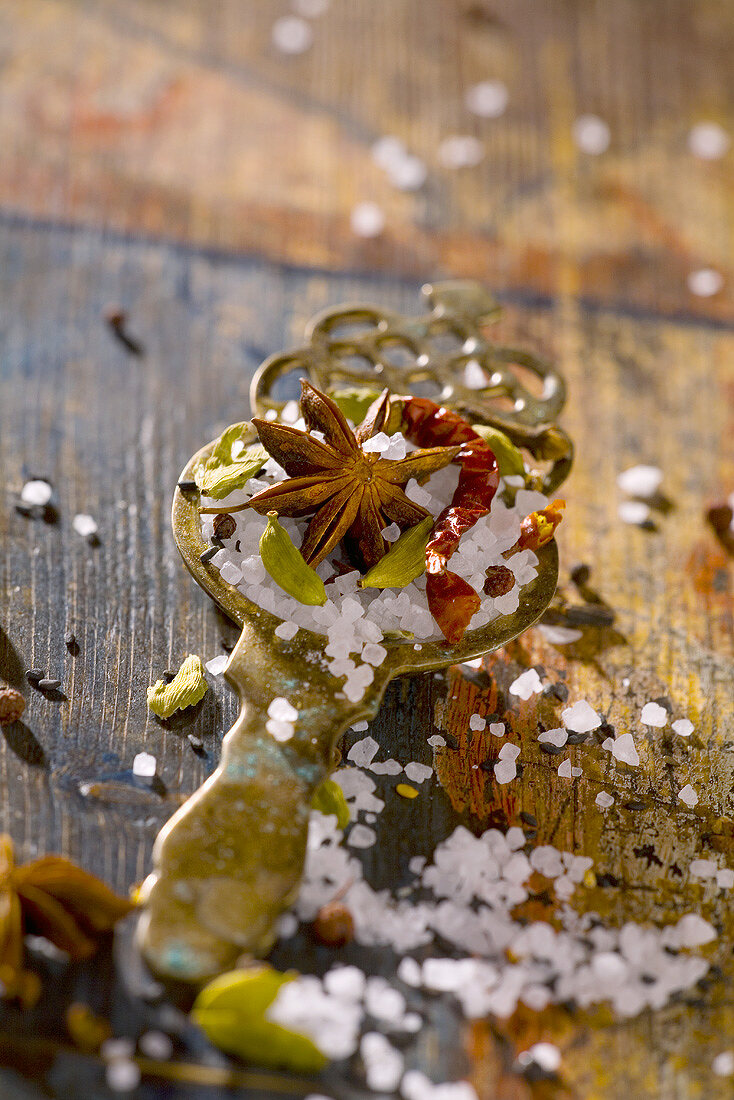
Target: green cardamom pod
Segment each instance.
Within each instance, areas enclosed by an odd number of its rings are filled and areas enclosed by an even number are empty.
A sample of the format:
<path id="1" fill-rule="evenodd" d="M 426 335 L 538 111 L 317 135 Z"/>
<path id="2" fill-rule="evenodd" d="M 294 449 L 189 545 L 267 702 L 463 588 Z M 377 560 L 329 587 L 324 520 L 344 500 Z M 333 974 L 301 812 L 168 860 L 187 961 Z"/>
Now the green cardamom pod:
<path id="1" fill-rule="evenodd" d="M 325 779 L 315 790 L 311 800 L 311 807 L 324 815 L 332 815 L 336 816 L 339 829 L 345 829 L 351 819 L 350 811 L 341 787 L 332 779 Z"/>
<path id="2" fill-rule="evenodd" d="M 369 570 L 361 580 L 361 587 L 386 588 L 403 588 L 425 572 L 425 550 L 430 537 L 434 522 L 433 516 L 427 516 L 424 520 L 404 532 L 380 561 Z"/>
<path id="3" fill-rule="evenodd" d="M 479 424 L 473 424 L 472 428 L 490 447 L 495 455 L 501 476 L 524 475 L 526 472 L 522 454 L 505 433 L 496 428 Z"/>
<path id="4" fill-rule="evenodd" d="M 208 687 L 200 657 L 194 655 L 188 655 L 182 664 L 174 679 L 167 683 L 159 679 L 155 684 L 147 689 L 147 701 L 149 709 L 160 718 L 167 719 L 178 710 L 184 709 L 199 702 L 206 692 Z"/>
<path id="5" fill-rule="evenodd" d="M 261 559 L 268 573 L 285 592 L 302 604 L 313 605 L 325 605 L 327 598 L 324 583 L 319 575 L 306 562 L 286 531 L 278 521 L 277 512 L 272 511 L 267 513 L 268 525 L 261 537 L 259 545 Z"/>

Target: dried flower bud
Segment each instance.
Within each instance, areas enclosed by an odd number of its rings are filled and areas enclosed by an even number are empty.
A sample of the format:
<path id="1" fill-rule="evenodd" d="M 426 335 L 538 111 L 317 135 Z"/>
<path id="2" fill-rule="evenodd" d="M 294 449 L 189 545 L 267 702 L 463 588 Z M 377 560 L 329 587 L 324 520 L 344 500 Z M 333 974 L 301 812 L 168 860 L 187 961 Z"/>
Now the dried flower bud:
<path id="1" fill-rule="evenodd" d="M 497 565 L 499 566 L 491 566 L 486 572 L 486 580 L 484 584 L 484 593 L 493 598 L 496 598 L 506 594 L 511 591 L 515 584 L 515 578 L 513 573 L 508 567 Z"/>
<path id="2" fill-rule="evenodd" d="M 0 689 L 0 726 L 8 725 L 19 720 L 23 713 L 26 705 L 24 697 L 15 689 L 9 687 Z"/>
<path id="3" fill-rule="evenodd" d="M 342 947 L 352 941 L 354 934 L 354 921 L 350 911 L 342 902 L 331 902 L 320 909 L 314 921 L 313 928 L 315 937 L 323 944 L 334 947 Z"/>

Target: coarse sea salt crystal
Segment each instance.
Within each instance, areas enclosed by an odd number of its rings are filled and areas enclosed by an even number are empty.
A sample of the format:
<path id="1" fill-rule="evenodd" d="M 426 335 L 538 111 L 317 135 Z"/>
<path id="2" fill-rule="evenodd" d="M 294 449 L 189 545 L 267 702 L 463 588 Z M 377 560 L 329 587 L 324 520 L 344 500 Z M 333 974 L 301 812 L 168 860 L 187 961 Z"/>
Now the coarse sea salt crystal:
<path id="1" fill-rule="evenodd" d="M 557 772 L 558 776 L 564 778 L 572 778 L 572 765 L 570 760 L 564 760 L 558 767 Z"/>
<path id="2" fill-rule="evenodd" d="M 396 775 L 401 773 L 403 769 L 401 763 L 393 759 L 389 759 L 383 762 L 373 762 L 369 765 L 369 769 L 375 774 L 382 775 Z"/>
<path id="3" fill-rule="evenodd" d="M 687 278 L 687 285 L 690 292 L 698 297 L 712 297 L 720 292 L 724 284 L 724 277 L 720 272 L 712 268 L 702 268 L 690 272 Z"/>
<path id="4" fill-rule="evenodd" d="M 411 762 L 406 765 L 404 770 L 407 778 L 413 782 L 421 784 L 433 774 L 433 770 L 430 766 L 422 764 L 418 762 Z"/>
<path id="5" fill-rule="evenodd" d="M 379 746 L 376 740 L 369 736 L 356 742 L 350 749 L 347 755 L 347 759 L 357 766 L 362 767 L 369 765 L 374 758 L 378 750 Z"/>
<path id="6" fill-rule="evenodd" d="M 667 710 L 659 704 L 651 701 L 643 706 L 640 717 L 643 724 L 653 727 L 661 728 L 665 727 L 668 723 L 669 718 Z"/>
<path id="7" fill-rule="evenodd" d="M 352 828 L 347 839 L 347 843 L 350 847 L 363 849 L 370 847 L 376 842 L 376 834 L 374 830 L 368 826 L 361 824 L 355 824 Z"/>
<path id="8" fill-rule="evenodd" d="M 427 169 L 423 160 L 417 156 L 406 153 L 403 157 L 390 163 L 386 169 L 389 181 L 399 190 L 408 191 L 418 190 L 425 183 L 427 176 Z"/>
<path id="9" fill-rule="evenodd" d="M 273 44 L 280 52 L 287 54 L 294 55 L 302 53 L 309 49 L 313 41 L 313 29 L 302 17 L 287 15 L 276 20 L 272 27 L 271 35 Z"/>
<path id="10" fill-rule="evenodd" d="M 688 737 L 694 732 L 694 725 L 689 719 L 680 719 L 673 722 L 671 727 L 675 733 L 683 737 Z"/>
<path id="11" fill-rule="evenodd" d="M 562 710 L 562 720 L 565 728 L 574 732 L 584 733 L 589 732 L 599 727 L 602 722 L 601 718 L 586 700 L 581 700 Z"/>
<path id="12" fill-rule="evenodd" d="M 138 1042 L 139 1048 L 144 1055 L 158 1061 L 167 1061 L 171 1056 L 173 1052 L 173 1043 L 170 1037 L 162 1031 L 156 1030 L 151 1030 L 142 1034 Z"/>
<path id="13" fill-rule="evenodd" d="M 678 799 L 691 808 L 695 807 L 699 801 L 699 797 L 694 789 L 690 784 L 686 784 L 678 793 Z"/>
<path id="14" fill-rule="evenodd" d="M 389 542 L 392 543 L 398 540 L 401 533 L 401 529 L 397 523 L 393 523 L 381 531 L 381 533 L 384 539 Z"/>
<path id="15" fill-rule="evenodd" d="M 299 629 L 297 624 L 289 621 L 285 621 L 275 628 L 274 634 L 280 638 L 287 641 L 292 639 L 297 633 Z"/>
<path id="16" fill-rule="evenodd" d="M 734 1051 L 724 1051 L 714 1058 L 712 1064 L 712 1070 L 715 1075 L 722 1077 L 734 1075 Z"/>
<path id="17" fill-rule="evenodd" d="M 360 1044 L 360 1053 L 365 1066 L 365 1073 L 368 1087 L 377 1092 L 393 1092 L 399 1085 L 404 1070 L 404 1059 L 401 1053 L 393 1047 L 383 1035 L 377 1032 L 367 1032 L 362 1037 Z"/>
<path id="18" fill-rule="evenodd" d="M 631 496 L 647 498 L 654 497 L 659 489 L 663 479 L 663 473 L 658 467 L 647 465 L 636 465 L 625 470 L 617 476 L 617 485 L 622 491 Z"/>
<path id="19" fill-rule="evenodd" d="M 155 756 L 146 752 L 142 752 L 135 755 L 132 768 L 133 775 L 140 777 L 150 778 L 156 775 L 157 760 Z"/>
<path id="20" fill-rule="evenodd" d="M 444 167 L 454 170 L 462 168 L 475 166 L 480 163 L 484 155 L 484 147 L 481 141 L 472 135 L 453 135 L 444 139 L 438 146 L 438 160 Z"/>
<path id="21" fill-rule="evenodd" d="M 371 148 L 371 155 L 373 160 L 382 168 L 387 171 L 391 166 L 404 158 L 407 154 L 407 150 L 402 140 L 394 136 L 386 135 L 374 142 Z"/>
<path id="22" fill-rule="evenodd" d="M 80 513 L 74 516 L 72 522 L 72 526 L 76 533 L 85 538 L 89 538 L 97 533 L 98 529 L 97 523 L 91 515 Z"/>
<path id="23" fill-rule="evenodd" d="M 298 718 L 298 710 L 286 699 L 281 697 L 277 697 L 269 704 L 267 712 L 270 718 L 284 722 L 295 722 Z"/>
<path id="24" fill-rule="evenodd" d="M 705 859 L 698 859 L 692 861 L 689 865 L 689 873 L 699 878 L 715 878 L 718 870 L 717 864 L 714 861 Z"/>
<path id="25" fill-rule="evenodd" d="M 378 204 L 372 201 L 363 201 L 353 207 L 350 216 L 350 225 L 353 233 L 357 236 L 364 238 L 372 238 L 380 236 L 384 230 L 386 221 L 384 212 Z"/>
<path id="26" fill-rule="evenodd" d="M 514 680 L 509 689 L 510 694 L 515 695 L 524 700 L 530 699 L 531 695 L 542 692 L 542 685 L 539 674 L 536 669 L 532 668 L 527 670 Z"/>
<path id="27" fill-rule="evenodd" d="M 647 523 L 650 519 L 651 514 L 650 509 L 645 503 L 638 501 L 631 500 L 622 502 L 618 506 L 617 513 L 620 520 L 625 523 L 631 525 L 641 525 Z"/>
<path id="28" fill-rule="evenodd" d="M 295 728 L 293 724 L 289 722 L 271 718 L 266 721 L 266 729 L 277 742 L 284 743 L 293 738 L 295 732 Z"/>
<path id="29" fill-rule="evenodd" d="M 221 654 L 216 656 L 206 663 L 205 668 L 213 675 L 218 676 L 222 674 L 229 660 L 229 656 L 225 654 Z"/>
<path id="30" fill-rule="evenodd" d="M 362 720 L 353 724 L 350 728 L 353 732 L 362 732 L 368 729 L 369 724 L 366 720 Z"/>
<path id="31" fill-rule="evenodd" d="M 595 803 L 599 808 L 604 809 L 610 808 L 614 803 L 614 797 L 606 792 L 602 791 L 595 797 Z"/>
<path id="32" fill-rule="evenodd" d="M 611 137 L 610 128 L 604 120 L 593 114 L 584 114 L 576 119 L 573 124 L 573 138 L 578 148 L 583 152 L 590 155 L 600 155 L 608 149 Z"/>
<path id="33" fill-rule="evenodd" d="M 387 655 L 387 651 L 385 647 L 379 644 L 373 643 L 367 643 L 362 649 L 361 654 L 362 660 L 371 665 L 376 667 L 383 663 Z"/>
<path id="34" fill-rule="evenodd" d="M 561 747 L 566 744 L 568 736 L 567 730 L 563 728 L 555 728 L 540 733 L 537 740 L 541 743 L 548 743 L 557 747 Z"/>
<path id="35" fill-rule="evenodd" d="M 488 379 L 480 365 L 476 360 L 469 360 L 464 369 L 463 376 L 464 385 L 468 388 L 474 390 L 484 389 L 488 384 Z"/>
<path id="36" fill-rule="evenodd" d="M 503 785 L 513 780 L 517 774 L 517 770 L 515 762 L 511 760 L 500 760 L 494 766 L 494 775 L 496 780 L 499 784 Z"/>
<path id="37" fill-rule="evenodd" d="M 635 767 L 639 765 L 640 759 L 634 743 L 634 739 L 630 733 L 625 733 L 616 738 L 611 749 L 612 755 L 619 761 Z"/>
<path id="38" fill-rule="evenodd" d="M 427 743 L 434 749 L 446 747 L 446 742 L 444 737 L 439 734 L 435 734 L 427 739 Z"/>
<path id="39" fill-rule="evenodd" d="M 366 974 L 358 967 L 351 965 L 335 967 L 326 974 L 323 979 L 324 988 L 332 995 L 348 1000 L 357 1001 L 362 1000 L 366 984 Z"/>
<path id="40" fill-rule="evenodd" d="M 50 501 L 53 491 L 52 486 L 44 480 L 40 479 L 33 479 L 28 481 L 23 485 L 20 496 L 22 502 L 35 506 L 44 506 Z"/>
<path id="41" fill-rule="evenodd" d="M 505 111 L 509 101 L 509 93 L 506 85 L 501 80 L 488 80 L 479 82 L 468 89 L 465 95 L 465 104 L 468 110 L 479 116 L 489 118 L 499 118 Z"/>
<path id="42" fill-rule="evenodd" d="M 386 451 L 390 444 L 390 438 L 385 432 L 379 432 L 365 441 L 362 445 L 362 450 L 367 453 L 376 453 L 381 454 Z"/>
<path id="43" fill-rule="evenodd" d="M 523 1064 L 533 1062 L 547 1073 L 554 1073 L 560 1068 L 562 1057 L 558 1047 L 548 1042 L 538 1042 L 518 1056 L 518 1060 Z"/>
<path id="44" fill-rule="evenodd" d="M 141 1082 L 141 1070 L 137 1064 L 129 1059 L 119 1059 L 111 1062 L 106 1068 L 105 1073 L 106 1083 L 109 1089 L 115 1092 L 132 1092 Z"/>
<path id="45" fill-rule="evenodd" d="M 718 888 L 723 889 L 731 889 L 734 885 L 734 870 L 726 868 L 718 871 L 716 875 L 716 883 Z"/>
<path id="46" fill-rule="evenodd" d="M 536 627 L 549 644 L 560 645 L 570 644 L 584 637 L 581 630 L 570 628 L 549 624 L 541 624 Z"/>
<path id="47" fill-rule="evenodd" d="M 711 942 L 717 938 L 716 931 L 710 923 L 696 913 L 690 913 L 683 916 L 672 929 L 674 944 L 681 947 L 699 947 Z"/>
<path id="48" fill-rule="evenodd" d="M 486 719 L 478 714 L 472 714 L 469 721 L 469 726 L 471 730 L 478 731 L 483 731 L 486 727 Z"/>
<path id="49" fill-rule="evenodd" d="M 520 747 L 509 743 L 505 743 L 501 748 L 499 752 L 499 760 L 506 760 L 515 761 L 520 754 Z"/>
<path id="50" fill-rule="evenodd" d="M 715 122 L 708 121 L 699 123 L 692 127 L 687 136 L 687 143 L 689 151 L 696 157 L 710 160 L 719 159 L 725 155 L 729 148 L 730 142 L 729 134 L 721 125 Z"/>
<path id="51" fill-rule="evenodd" d="M 506 731 L 504 722 L 497 722 L 495 723 L 490 723 L 488 728 L 490 733 L 494 736 L 499 737 L 503 737 Z"/>

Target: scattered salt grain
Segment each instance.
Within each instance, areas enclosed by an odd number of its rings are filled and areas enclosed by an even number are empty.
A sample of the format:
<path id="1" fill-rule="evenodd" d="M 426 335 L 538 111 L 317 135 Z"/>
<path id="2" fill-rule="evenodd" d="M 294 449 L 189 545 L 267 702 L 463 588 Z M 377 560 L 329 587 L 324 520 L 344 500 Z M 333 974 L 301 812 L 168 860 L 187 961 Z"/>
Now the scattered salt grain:
<path id="1" fill-rule="evenodd" d="M 152 1030 L 146 1032 L 140 1037 L 138 1045 L 142 1053 L 148 1057 L 160 1061 L 164 1061 L 169 1060 L 173 1052 L 173 1044 L 171 1038 L 163 1032 L 158 1030 Z"/>
<path id="2" fill-rule="evenodd" d="M 582 769 L 577 767 L 573 767 L 570 760 L 565 760 L 558 766 L 558 776 L 565 778 L 578 778 L 582 773 Z"/>
<path id="3" fill-rule="evenodd" d="M 556 728 L 541 732 L 538 736 L 539 743 L 546 743 L 551 744 L 557 747 L 561 747 L 566 744 L 568 736 L 567 730 L 563 728 Z"/>
<path id="4" fill-rule="evenodd" d="M 555 1073 L 561 1066 L 561 1052 L 555 1045 L 547 1042 L 538 1042 L 518 1056 L 518 1061 L 524 1065 L 534 1063 L 547 1073 Z"/>
<path id="5" fill-rule="evenodd" d="M 74 516 L 72 522 L 72 526 L 76 533 L 85 538 L 89 538 L 95 535 L 98 531 L 98 527 L 97 523 L 91 515 L 80 513 Z"/>
<path id="6" fill-rule="evenodd" d="M 392 166 L 405 158 L 407 150 L 402 140 L 394 136 L 386 135 L 374 142 L 371 149 L 371 157 L 384 171 L 389 171 Z"/>
<path id="7" fill-rule="evenodd" d="M 584 733 L 592 731 L 601 725 L 601 718 L 585 699 L 580 701 L 562 710 L 562 720 L 565 728 L 574 732 Z"/>
<path id="8" fill-rule="evenodd" d="M 111 1090 L 117 1092 L 130 1092 L 137 1088 L 141 1080 L 141 1070 L 134 1061 L 127 1059 L 119 1059 L 111 1062 L 106 1069 L 106 1083 Z"/>
<path id="9" fill-rule="evenodd" d="M 405 956 L 401 961 L 397 969 L 397 976 L 402 982 L 410 987 L 416 988 L 420 986 L 421 982 L 421 967 L 415 960 L 409 956 Z"/>
<path id="10" fill-rule="evenodd" d="M 465 96 L 465 104 L 468 110 L 479 116 L 487 118 L 496 118 L 501 116 L 506 110 L 509 100 L 509 93 L 505 84 L 498 80 L 488 80 L 477 83 L 468 89 Z"/>
<path id="11" fill-rule="evenodd" d="M 689 865 L 689 873 L 696 877 L 705 879 L 716 877 L 718 869 L 717 865 L 714 861 L 705 859 L 698 859 L 692 861 Z"/>
<path id="12" fill-rule="evenodd" d="M 369 736 L 356 742 L 350 749 L 347 755 L 348 760 L 359 767 L 364 767 L 369 765 L 373 760 L 378 750 L 379 746 L 376 740 Z"/>
<path id="13" fill-rule="evenodd" d="M 625 493 L 633 497 L 652 498 L 658 491 L 663 479 L 663 473 L 658 467 L 647 465 L 636 465 L 621 472 L 617 477 L 617 486 Z"/>
<path id="14" fill-rule="evenodd" d="M 665 727 L 668 723 L 669 718 L 667 710 L 659 704 L 654 702 L 649 702 L 643 706 L 641 713 L 641 723 L 652 727 L 661 728 Z"/>
<path id="15" fill-rule="evenodd" d="M 486 727 L 486 719 L 478 714 L 472 714 L 469 721 L 469 726 L 471 730 L 478 731 L 483 731 Z"/>
<path id="16" fill-rule="evenodd" d="M 466 364 L 463 374 L 463 383 L 468 389 L 477 390 L 485 388 L 488 384 L 488 379 L 480 365 L 476 360 L 472 359 Z"/>
<path id="17" fill-rule="evenodd" d="M 475 137 L 471 135 L 452 135 L 441 142 L 438 148 L 438 159 L 443 166 L 451 170 L 475 166 L 480 163 L 484 155 L 484 148 L 481 142 Z"/>
<path id="18" fill-rule="evenodd" d="M 133 1040 L 127 1037 L 115 1037 L 104 1040 L 100 1048 L 100 1054 L 104 1061 L 110 1061 L 127 1060 L 132 1057 L 135 1049 L 135 1044 Z"/>
<path id="19" fill-rule="evenodd" d="M 678 795 L 678 799 L 691 808 L 695 807 L 699 801 L 698 795 L 690 784 L 686 784 L 681 790 Z"/>
<path id="20" fill-rule="evenodd" d="M 376 667 L 383 663 L 387 655 L 387 650 L 381 645 L 377 643 L 367 643 L 363 648 L 361 654 L 362 660 L 371 665 Z"/>
<path id="21" fill-rule="evenodd" d="M 694 732 L 694 724 L 687 719 L 680 719 L 672 722 L 672 728 L 674 732 L 683 737 L 688 737 Z"/>
<path id="22" fill-rule="evenodd" d="M 671 937 L 671 946 L 686 947 L 699 947 L 711 942 L 716 938 L 716 931 L 710 923 L 696 913 L 690 913 L 683 916 L 673 928 L 668 930 L 673 933 Z"/>
<path id="23" fill-rule="evenodd" d="M 226 654 L 216 656 L 206 663 L 205 667 L 212 675 L 217 676 L 222 674 L 228 662 L 229 658 Z"/>
<path id="24" fill-rule="evenodd" d="M 292 639 L 297 634 L 299 627 L 295 622 L 286 621 L 282 623 L 275 629 L 274 634 L 281 639 L 288 641 Z"/>
<path id="25" fill-rule="evenodd" d="M 602 791 L 595 797 L 595 803 L 599 808 L 604 809 L 610 808 L 614 803 L 614 797 L 606 792 Z"/>
<path id="26" fill-rule="evenodd" d="M 414 782 L 421 784 L 433 774 L 433 769 L 429 766 L 416 762 L 412 762 L 407 764 L 404 770 L 407 778 Z"/>
<path id="27" fill-rule="evenodd" d="M 393 523 L 381 531 L 382 536 L 387 542 L 392 543 L 398 540 L 401 534 L 401 530 L 397 523 Z"/>
<path id="28" fill-rule="evenodd" d="M 509 688 L 509 693 L 515 695 L 524 700 L 530 699 L 531 695 L 542 692 L 542 685 L 537 669 L 531 668 L 522 673 L 519 677 L 515 679 Z"/>
<path id="29" fill-rule="evenodd" d="M 720 292 L 724 284 L 724 277 L 720 272 L 712 268 L 702 268 L 690 272 L 687 278 L 687 285 L 690 292 L 697 297 L 712 297 Z"/>
<path id="30" fill-rule="evenodd" d="M 366 983 L 366 978 L 364 972 L 356 966 L 350 965 L 335 967 L 324 976 L 323 983 L 327 992 L 336 997 L 357 1002 L 363 998 Z"/>
<path id="31" fill-rule="evenodd" d="M 28 481 L 23 485 L 20 496 L 22 502 L 34 506 L 44 507 L 50 500 L 53 492 L 52 487 L 49 483 L 41 479 L 34 479 Z"/>
<path id="32" fill-rule="evenodd" d="M 291 55 L 295 55 L 303 53 L 311 47 L 313 40 L 313 30 L 306 20 L 296 15 L 288 15 L 277 19 L 273 25 L 271 35 L 273 44 L 280 52 Z"/>
<path id="33" fill-rule="evenodd" d="M 350 727 L 352 731 L 357 732 L 363 732 L 368 729 L 369 723 L 365 720 L 363 720 L 355 723 Z"/>
<path id="34" fill-rule="evenodd" d="M 377 1092 L 392 1092 L 398 1087 L 403 1073 L 404 1059 L 401 1053 L 393 1047 L 383 1035 L 377 1032 L 367 1032 L 362 1037 L 360 1044 L 360 1051 L 365 1067 L 366 1080 L 369 1088 Z"/>
<path id="35" fill-rule="evenodd" d="M 688 134 L 687 143 L 689 151 L 695 156 L 709 160 L 719 159 L 725 155 L 730 145 L 730 139 L 726 130 L 716 122 L 701 122 L 692 127 Z"/>
<path id="36" fill-rule="evenodd" d="M 581 630 L 570 628 L 549 624 L 539 624 L 537 628 L 544 638 L 552 645 L 561 645 L 570 644 L 584 637 Z"/>
<path id="37" fill-rule="evenodd" d="M 433 749 L 442 748 L 446 746 L 445 738 L 438 734 L 435 734 L 427 739 L 427 742 Z"/>
<path id="38" fill-rule="evenodd" d="M 266 721 L 266 729 L 275 740 L 281 743 L 291 740 L 295 732 L 295 726 L 290 722 L 271 718 Z"/>
<path id="39" fill-rule="evenodd" d="M 617 513 L 620 520 L 625 523 L 631 525 L 643 525 L 649 521 L 651 514 L 648 505 L 640 501 L 629 500 L 621 502 L 618 506 Z"/>
<path id="40" fill-rule="evenodd" d="M 599 155 L 605 152 L 609 147 L 611 135 L 609 126 L 604 120 L 593 114 L 584 114 L 575 120 L 573 126 L 573 137 L 576 145 L 581 151 L 590 155 Z"/>
<path id="41" fill-rule="evenodd" d="M 734 1051 L 725 1051 L 716 1056 L 713 1060 L 712 1065 L 712 1070 L 715 1075 L 722 1077 L 734 1075 Z"/>
<path id="42" fill-rule="evenodd" d="M 718 871 L 716 875 L 716 884 L 719 889 L 731 889 L 734 885 L 734 870 L 726 868 Z"/>
<path id="43" fill-rule="evenodd" d="M 491 735 L 498 737 L 503 737 L 506 731 L 505 728 L 505 724 L 502 722 L 495 723 L 490 723 L 488 728 Z"/>
<path id="44" fill-rule="evenodd" d="M 499 754 L 499 760 L 508 760 L 515 761 L 520 754 L 520 748 L 518 746 L 507 743 L 501 747 Z"/>
<path id="45" fill-rule="evenodd" d="M 367 848 L 372 846 L 376 841 L 376 832 L 367 825 L 357 824 L 352 827 L 346 842 L 352 847 L 357 848 Z"/>
<path id="46" fill-rule="evenodd" d="M 156 775 L 157 761 L 155 756 L 145 752 L 137 753 L 134 759 L 132 769 L 133 775 L 140 777 L 150 778 Z"/>
<path id="47" fill-rule="evenodd" d="M 418 157 L 407 153 L 401 159 L 391 162 L 387 169 L 387 174 L 390 181 L 397 189 L 405 191 L 412 191 L 420 189 L 426 181 L 427 175 L 427 169 L 425 163 Z"/>
<path id="48" fill-rule="evenodd" d="M 292 723 L 298 720 L 298 711 L 287 699 L 280 697 L 276 697 L 270 704 L 267 712 L 269 717 L 278 721 Z"/>
<path id="49" fill-rule="evenodd" d="M 640 759 L 634 743 L 634 739 L 630 733 L 625 733 L 616 738 L 611 750 L 613 756 L 619 761 L 635 767 L 639 766 Z"/>
<path id="50" fill-rule="evenodd" d="M 396 775 L 401 773 L 403 769 L 401 763 L 393 759 L 389 759 L 383 762 L 374 762 L 369 765 L 370 770 L 375 774 L 382 775 Z"/>
<path id="51" fill-rule="evenodd" d="M 363 201 L 353 207 L 350 216 L 350 225 L 353 233 L 357 236 L 364 238 L 372 238 L 380 236 L 384 230 L 386 221 L 384 211 L 377 203 L 370 201 Z"/>
<path id="52" fill-rule="evenodd" d="M 514 761 L 505 760 L 501 760 L 494 765 L 494 775 L 497 782 L 502 785 L 511 781 L 517 776 L 517 769 Z"/>

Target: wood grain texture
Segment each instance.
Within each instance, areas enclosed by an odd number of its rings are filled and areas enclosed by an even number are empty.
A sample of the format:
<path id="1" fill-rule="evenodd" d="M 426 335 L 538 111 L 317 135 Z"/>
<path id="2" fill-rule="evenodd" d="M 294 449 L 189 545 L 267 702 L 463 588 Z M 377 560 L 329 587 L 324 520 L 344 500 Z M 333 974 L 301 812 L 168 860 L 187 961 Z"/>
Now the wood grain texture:
<path id="1" fill-rule="evenodd" d="M 713 265 L 731 279 L 732 161 L 699 162 L 686 151 L 686 130 L 700 118 L 732 123 L 734 15 L 724 0 L 638 2 L 334 0 L 307 55 L 285 59 L 270 47 L 273 3 L 50 0 L 0 8 L 0 462 L 6 494 L 0 513 L 0 671 L 16 683 L 30 664 L 62 677 L 65 698 L 48 702 L 27 687 L 25 724 L 7 729 L 0 745 L 0 826 L 12 834 L 22 858 L 60 850 L 122 890 L 144 875 L 157 827 L 214 766 L 220 737 L 233 721 L 233 695 L 216 685 L 195 714 L 166 729 L 145 712 L 146 685 L 190 651 L 211 658 L 233 632 L 184 573 L 173 546 L 168 515 L 172 488 L 185 459 L 229 421 L 245 414 L 249 377 L 264 356 L 300 339 L 306 317 L 321 307 L 355 297 L 417 310 L 419 283 L 446 274 L 482 277 L 508 306 L 502 333 L 557 359 L 572 395 L 563 423 L 579 447 L 560 538 L 565 598 L 581 603 L 567 570 L 581 560 L 592 565 L 591 586 L 616 613 L 614 628 L 589 628 L 573 647 L 553 648 L 534 630 L 490 663 L 490 682 L 471 683 L 460 671 L 393 684 L 372 732 L 395 758 L 431 760 L 426 736 L 445 729 L 459 740 L 434 760 L 440 781 L 413 803 L 388 796 L 377 846 L 366 853 L 366 874 L 375 886 L 403 884 L 411 854 L 429 854 L 454 824 L 539 818 L 538 840 L 595 853 L 597 869 L 618 884 L 588 889 L 582 904 L 611 920 L 666 920 L 701 900 L 703 890 L 684 873 L 691 858 L 733 850 L 734 588 L 731 559 L 704 524 L 703 509 L 734 490 L 734 306 L 730 291 L 698 300 L 685 289 L 689 270 Z M 710 954 L 721 975 L 662 1012 L 627 1023 L 555 1012 L 463 1030 L 439 1000 L 418 1054 L 438 1080 L 471 1072 L 481 1097 L 529 1097 L 528 1085 L 509 1074 L 514 1051 L 543 1036 L 563 1047 L 566 1093 L 582 1100 L 724 1098 L 731 1085 L 711 1074 L 712 1057 L 734 1044 L 731 954 L 734 936 L 726 899 L 703 897 L 722 933 Z M 538 662 L 620 727 L 636 731 L 641 769 L 612 768 L 607 754 L 583 744 L 570 754 L 585 773 L 573 786 L 535 743 L 537 719 L 557 720 L 558 702 L 516 703 L 506 689 L 521 668 Z M 55 975 L 54 1002 L 25 1021 L 3 1010 L 5 1034 L 58 1036 L 61 1007 L 82 990 L 124 1030 L 152 1023 L 108 958 L 94 970 Z M 615 473 L 638 460 L 662 466 L 670 507 L 647 532 L 618 523 Z M 4 1097 L 107 1097 L 98 1067 L 64 1055 L 32 1082 L 0 1069 Z M 522 742 L 523 781 L 497 790 L 478 766 L 493 752 L 490 737 L 467 734 L 469 713 L 503 714 Z M 429 162 L 429 183 L 413 196 L 392 191 L 368 154 L 372 140 L 396 132 Z M 31 522 L 13 512 L 13 496 L 29 472 L 50 477 L 58 491 L 58 523 Z M 500 120 L 478 121 L 461 107 L 465 87 L 488 76 L 507 80 L 512 106 Z M 473 131 L 486 142 L 487 157 L 477 169 L 450 174 L 435 159 L 442 136 Z M 586 110 L 601 114 L 613 130 L 609 154 L 584 159 L 570 141 L 571 120 Z M 638 725 L 641 705 L 661 696 L 697 726 L 689 742 Z M 361 198 L 376 198 L 388 215 L 384 238 L 364 242 L 349 234 L 349 211 Z M 123 302 L 145 355 L 129 356 L 102 321 L 107 302 Z M 153 793 L 131 782 L 131 760 L 143 747 L 158 756 L 161 787 Z M 276 955 L 278 965 L 325 966 L 328 955 L 302 938 Z M 100 546 L 90 548 L 70 527 L 77 511 L 90 511 L 100 523 Z M 389 973 L 392 964 L 379 953 L 353 951 L 348 958 Z M 603 816 L 592 805 L 600 788 L 618 791 L 617 806 Z M 689 781 L 702 799 L 693 812 L 681 807 L 676 794 Z M 139 1097 L 172 1096 L 171 1086 L 150 1082 Z M 63 645 L 69 628 L 80 641 L 76 658 Z M 192 752 L 187 732 L 204 737 L 204 755 Z M 187 1034 L 181 1053 L 199 1059 L 196 1040 Z M 181 1096 L 218 1095 L 199 1085 Z"/>

